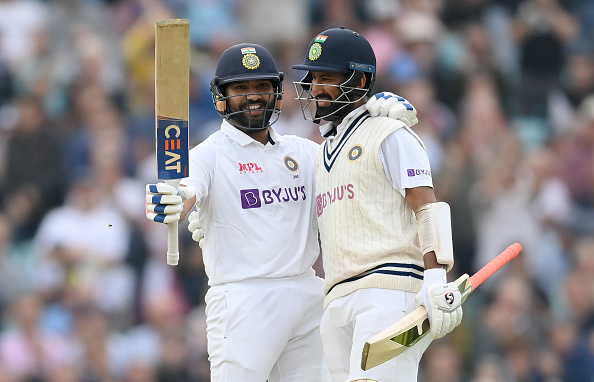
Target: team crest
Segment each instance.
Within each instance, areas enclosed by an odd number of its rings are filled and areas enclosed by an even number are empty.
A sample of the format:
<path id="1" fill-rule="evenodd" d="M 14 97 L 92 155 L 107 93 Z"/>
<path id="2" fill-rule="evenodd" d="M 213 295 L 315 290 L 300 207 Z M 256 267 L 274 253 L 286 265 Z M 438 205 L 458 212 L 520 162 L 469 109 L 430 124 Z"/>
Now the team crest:
<path id="1" fill-rule="evenodd" d="M 348 157 L 349 161 L 355 161 L 357 160 L 363 155 L 364 151 L 363 147 L 359 145 L 355 145 L 350 149 L 348 153 Z"/>
<path id="2" fill-rule="evenodd" d="M 315 61 L 316 60 L 320 57 L 322 52 L 322 48 L 320 44 L 320 43 L 315 42 L 310 48 L 309 53 L 309 58 L 311 61 Z"/>
<path id="3" fill-rule="evenodd" d="M 285 156 L 284 159 L 284 163 L 287 168 L 292 172 L 297 172 L 299 169 L 299 164 L 295 159 L 290 156 Z"/>
<path id="4" fill-rule="evenodd" d="M 243 66 L 249 69 L 253 70 L 258 68 L 260 64 L 260 62 L 259 57 L 252 53 L 250 53 L 245 55 L 244 56 L 242 60 Z"/>

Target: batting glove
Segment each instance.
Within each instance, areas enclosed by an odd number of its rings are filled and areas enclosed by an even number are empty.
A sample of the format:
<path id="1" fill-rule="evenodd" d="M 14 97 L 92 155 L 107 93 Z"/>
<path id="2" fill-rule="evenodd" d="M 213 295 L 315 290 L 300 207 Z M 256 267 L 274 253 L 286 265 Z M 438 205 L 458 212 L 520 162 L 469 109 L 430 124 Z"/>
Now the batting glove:
<path id="1" fill-rule="evenodd" d="M 410 128 L 418 123 L 417 112 L 413 105 L 409 103 L 406 99 L 390 92 L 384 92 L 373 95 L 368 101 L 365 106 L 366 108 L 372 116 L 384 116 L 398 120 L 406 124 L 406 126 Z"/>
<path id="2" fill-rule="evenodd" d="M 453 283 L 446 283 L 446 270 L 441 268 L 429 269 L 424 271 L 424 280 L 422 290 L 417 294 L 416 298 L 417 306 L 424 305 L 427 310 L 430 324 L 430 334 L 432 339 L 442 338 L 460 324 L 462 319 L 463 314 L 461 305 L 462 301 L 461 294 L 457 286 Z"/>
<path id="3" fill-rule="evenodd" d="M 199 219 L 199 215 L 197 211 L 192 211 L 189 216 L 188 219 L 189 222 L 188 229 L 192 234 L 192 239 L 197 242 L 201 248 L 203 248 L 204 236 L 204 231 L 200 224 Z"/>
<path id="4" fill-rule="evenodd" d="M 197 193 L 193 187 L 181 187 L 177 190 L 173 186 L 163 183 L 156 184 L 148 184 L 146 187 L 146 216 L 149 220 L 166 224 L 179 221 L 183 207 L 183 200 L 191 199 Z"/>

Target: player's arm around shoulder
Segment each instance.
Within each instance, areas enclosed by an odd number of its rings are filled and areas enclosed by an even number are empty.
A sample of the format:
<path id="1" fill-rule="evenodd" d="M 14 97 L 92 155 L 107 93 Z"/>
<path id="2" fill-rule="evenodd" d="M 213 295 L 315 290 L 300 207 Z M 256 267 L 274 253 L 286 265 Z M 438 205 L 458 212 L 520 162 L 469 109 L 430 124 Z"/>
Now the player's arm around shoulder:
<path id="1" fill-rule="evenodd" d="M 406 127 L 410 128 L 418 123 L 417 111 L 409 101 L 403 97 L 389 92 L 382 92 L 371 96 L 365 105 L 365 107 L 373 117 L 387 117 L 402 122 Z"/>

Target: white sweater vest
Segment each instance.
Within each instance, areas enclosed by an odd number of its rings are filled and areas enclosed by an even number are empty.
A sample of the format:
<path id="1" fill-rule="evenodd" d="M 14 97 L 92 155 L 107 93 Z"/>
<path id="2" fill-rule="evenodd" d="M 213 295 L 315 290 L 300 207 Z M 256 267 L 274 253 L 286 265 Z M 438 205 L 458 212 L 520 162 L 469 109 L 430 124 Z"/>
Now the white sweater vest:
<path id="1" fill-rule="evenodd" d="M 369 116 L 366 111 L 352 118 L 349 126 L 331 141 L 327 140 L 319 151 L 316 161 L 316 182 L 317 210 L 325 275 L 325 286 L 324 291 L 327 295 L 324 307 L 332 300 L 362 288 L 384 288 L 415 292 L 421 289 L 423 274 L 423 260 L 418 238 L 416 221 L 414 212 L 399 192 L 395 190 L 387 178 L 379 156 L 380 146 L 387 136 L 405 125 L 390 118 Z"/>

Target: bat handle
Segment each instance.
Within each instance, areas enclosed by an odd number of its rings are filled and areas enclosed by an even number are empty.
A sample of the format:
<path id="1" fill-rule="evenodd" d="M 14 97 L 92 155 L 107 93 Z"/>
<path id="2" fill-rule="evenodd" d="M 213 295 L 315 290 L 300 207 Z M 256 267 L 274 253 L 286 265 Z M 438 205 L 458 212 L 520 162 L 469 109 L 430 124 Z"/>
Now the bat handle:
<path id="1" fill-rule="evenodd" d="M 168 265 L 174 266 L 178 264 L 179 257 L 178 234 L 178 222 L 176 221 L 168 224 L 168 239 L 167 262 Z"/>
<path id="2" fill-rule="evenodd" d="M 168 224 L 168 239 L 167 260 L 167 264 L 173 266 L 177 266 L 179 259 L 179 252 L 178 237 L 179 239 L 178 230 L 178 222 L 176 221 Z M 167 180 L 166 183 L 178 189 L 180 180 Z"/>
<path id="3" fill-rule="evenodd" d="M 506 248 L 504 251 L 492 260 L 471 277 L 470 276 L 470 281 L 472 285 L 472 289 L 475 289 L 504 265 L 512 259 L 516 257 L 522 250 L 522 246 L 518 243 L 514 243 Z"/>

